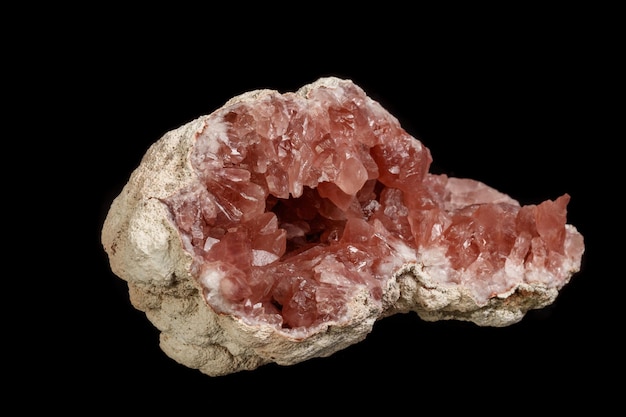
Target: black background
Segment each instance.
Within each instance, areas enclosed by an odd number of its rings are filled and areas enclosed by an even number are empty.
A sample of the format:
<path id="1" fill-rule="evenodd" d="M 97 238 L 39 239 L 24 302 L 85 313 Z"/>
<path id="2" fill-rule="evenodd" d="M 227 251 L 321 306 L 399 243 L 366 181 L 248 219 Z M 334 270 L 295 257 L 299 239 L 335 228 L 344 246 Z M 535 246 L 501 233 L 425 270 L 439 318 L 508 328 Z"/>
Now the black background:
<path id="1" fill-rule="evenodd" d="M 585 406 L 604 407 L 615 395 L 606 381 L 619 377 L 623 367 L 620 350 L 616 287 L 624 272 L 612 271 L 602 232 L 611 227 L 611 211 L 597 207 L 612 203 L 599 180 L 612 181 L 614 138 L 600 131 L 607 112 L 598 117 L 599 93 L 606 89 L 607 53 L 601 48 L 605 39 L 589 27 L 585 11 L 544 10 L 508 11 L 458 10 L 432 14 L 396 9 L 374 9 L 359 17 L 330 7 L 288 17 L 261 10 L 245 20 L 235 9 L 220 12 L 188 11 L 149 19 L 143 10 L 87 14 L 53 40 L 41 39 L 56 64 L 41 72 L 39 110 L 63 109 L 53 125 L 58 142 L 52 147 L 69 161 L 54 160 L 64 179 L 55 195 L 68 218 L 49 226 L 59 241 L 76 239 L 73 249 L 56 242 L 50 249 L 60 266 L 56 269 L 64 284 L 60 295 L 42 295 L 44 312 L 23 338 L 19 350 L 30 352 L 27 388 L 63 387 L 50 405 L 81 408 L 80 401 L 106 409 L 202 411 L 211 414 L 225 407 L 235 412 L 324 413 L 331 407 L 357 412 L 382 405 L 392 412 L 422 413 L 422 407 L 434 407 L 437 413 L 551 409 Z M 399 119 L 404 128 L 430 148 L 434 159 L 432 171 L 480 180 L 528 205 L 569 193 L 568 221 L 585 236 L 586 248 L 582 267 L 551 307 L 529 313 L 522 322 L 505 328 L 483 328 L 460 322 L 425 323 L 412 313 L 379 320 L 366 340 L 335 354 L 288 367 L 268 365 L 253 371 L 212 378 L 173 362 L 158 349 L 158 330 L 129 303 L 126 283 L 112 274 L 100 242 L 101 226 L 110 205 L 149 146 L 166 132 L 214 110 L 235 95 L 261 87 L 290 92 L 325 75 L 351 79 Z M 37 289 L 48 288 L 50 279 L 40 280 Z"/>

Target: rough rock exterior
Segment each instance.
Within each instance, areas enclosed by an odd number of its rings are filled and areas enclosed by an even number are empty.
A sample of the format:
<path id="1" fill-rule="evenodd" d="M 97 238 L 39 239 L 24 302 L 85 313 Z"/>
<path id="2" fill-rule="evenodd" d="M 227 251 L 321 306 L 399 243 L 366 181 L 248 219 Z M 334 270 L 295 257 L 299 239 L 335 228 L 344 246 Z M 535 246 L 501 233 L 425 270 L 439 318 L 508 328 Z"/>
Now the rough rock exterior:
<path id="1" fill-rule="evenodd" d="M 350 81 L 324 77 L 292 94 L 262 89 L 233 98 L 221 108 L 168 133 L 152 145 L 118 197 L 113 202 L 102 229 L 102 241 L 114 273 L 128 283 L 131 301 L 161 332 L 161 349 L 174 360 L 212 376 L 253 369 L 270 362 L 287 365 L 331 354 L 365 338 L 377 320 L 398 312 L 415 312 L 425 320 L 456 319 L 470 321 L 482 326 L 504 326 L 519 322 L 527 311 L 553 303 L 559 291 L 579 269 L 584 248 L 582 236 L 565 220 L 569 195 L 523 208 L 515 200 L 479 182 L 428 173 L 431 158 L 428 149 L 402 129 L 397 120 Z"/>

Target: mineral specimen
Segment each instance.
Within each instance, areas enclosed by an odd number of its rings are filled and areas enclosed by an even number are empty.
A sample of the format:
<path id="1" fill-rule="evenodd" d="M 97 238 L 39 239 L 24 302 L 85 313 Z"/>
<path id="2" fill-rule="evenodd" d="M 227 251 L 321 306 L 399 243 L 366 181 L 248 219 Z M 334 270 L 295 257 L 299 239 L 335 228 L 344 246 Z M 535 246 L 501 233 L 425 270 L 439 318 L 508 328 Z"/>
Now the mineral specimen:
<path id="1" fill-rule="evenodd" d="M 102 241 L 114 273 L 128 282 L 131 301 L 161 332 L 161 349 L 174 360 L 212 376 L 253 369 L 269 362 L 287 365 L 333 353 L 365 338 L 376 320 L 400 312 L 415 312 L 425 320 L 455 319 L 473 322 L 481 326 L 505 326 L 520 321 L 527 311 L 552 304 L 561 289 L 580 268 L 584 247 L 582 234 L 566 222 L 567 193 L 553 200 L 526 206 L 478 181 L 430 174 L 431 155 L 427 147 L 403 129 L 397 120 L 350 80 L 323 78 L 291 94 L 262 89 L 234 97 L 218 110 L 166 134 L 151 147 L 111 207 L 103 226 Z"/>

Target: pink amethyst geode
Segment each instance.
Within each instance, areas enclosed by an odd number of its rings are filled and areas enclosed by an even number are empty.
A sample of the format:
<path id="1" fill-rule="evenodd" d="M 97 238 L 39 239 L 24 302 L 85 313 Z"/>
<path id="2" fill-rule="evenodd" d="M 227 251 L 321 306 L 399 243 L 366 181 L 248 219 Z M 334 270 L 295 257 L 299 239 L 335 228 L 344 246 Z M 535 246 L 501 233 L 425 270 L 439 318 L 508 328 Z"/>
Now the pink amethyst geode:
<path id="1" fill-rule="evenodd" d="M 161 349 L 176 361 L 212 376 L 252 369 L 269 362 L 289 365 L 314 357 L 327 356 L 365 338 L 376 320 L 395 313 L 415 311 L 424 320 L 452 319 L 470 321 L 482 326 L 505 326 L 520 321 L 528 310 L 552 304 L 562 287 L 579 270 L 584 249 L 583 237 L 566 220 L 567 194 L 536 205 L 521 206 L 514 200 L 480 182 L 429 173 L 431 154 L 421 142 L 404 131 L 397 120 L 352 81 L 325 77 L 291 94 L 261 89 L 235 97 L 214 112 L 166 134 L 150 148 L 118 197 L 113 202 L 103 226 L 102 241 L 114 273 L 128 282 L 131 301 L 161 332 Z"/>

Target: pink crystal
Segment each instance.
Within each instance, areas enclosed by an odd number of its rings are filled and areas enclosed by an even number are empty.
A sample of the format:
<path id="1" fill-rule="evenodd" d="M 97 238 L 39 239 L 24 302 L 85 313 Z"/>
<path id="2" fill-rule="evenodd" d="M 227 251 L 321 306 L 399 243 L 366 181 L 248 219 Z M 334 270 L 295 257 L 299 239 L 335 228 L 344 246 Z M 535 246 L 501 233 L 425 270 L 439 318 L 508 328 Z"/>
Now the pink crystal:
<path id="1" fill-rule="evenodd" d="M 515 200 L 479 182 L 428 173 L 432 159 L 429 149 L 402 128 L 397 120 L 350 81 L 342 81 L 333 86 L 322 85 L 308 91 L 305 96 L 272 92 L 253 100 L 237 102 L 212 113 L 205 122 L 205 129 L 198 133 L 189 159 L 200 181 L 165 200 L 189 252 L 194 254 L 193 269 L 208 302 L 216 312 L 235 315 L 250 323 L 264 322 L 299 336 L 323 324 L 346 322 L 346 305 L 357 290 L 367 289 L 373 303 L 382 303 L 385 284 L 395 270 L 408 263 L 421 263 L 437 282 L 465 287 L 479 306 L 523 283 L 540 281 L 547 286 L 561 288 L 571 273 L 563 264 L 580 262 L 583 250 L 582 237 L 566 227 L 567 194 L 542 204 L 521 207 Z"/>

